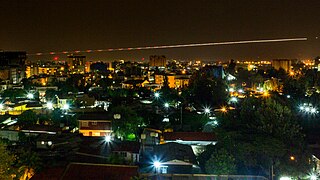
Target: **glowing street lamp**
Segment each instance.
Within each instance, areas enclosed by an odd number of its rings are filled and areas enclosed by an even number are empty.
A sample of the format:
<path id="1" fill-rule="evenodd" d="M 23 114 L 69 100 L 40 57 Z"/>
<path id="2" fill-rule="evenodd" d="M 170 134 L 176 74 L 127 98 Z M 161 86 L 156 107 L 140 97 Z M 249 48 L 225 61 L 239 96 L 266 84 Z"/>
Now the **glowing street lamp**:
<path id="1" fill-rule="evenodd" d="M 71 107 L 70 106 L 69 104 L 64 104 L 62 108 L 62 109 L 67 110 Z"/>
<path id="2" fill-rule="evenodd" d="M 239 102 L 238 101 L 237 97 L 231 97 L 230 100 L 230 102 L 235 103 Z"/>
<path id="3" fill-rule="evenodd" d="M 155 161 L 154 163 L 153 161 L 153 166 L 156 168 L 160 168 L 161 167 L 161 163 L 159 161 Z"/>
<path id="4" fill-rule="evenodd" d="M 164 106 L 165 108 L 169 108 L 169 103 L 165 103 Z"/>
<path id="5" fill-rule="evenodd" d="M 317 108 L 312 106 L 311 104 L 305 103 L 304 104 L 299 106 L 299 110 L 308 114 L 317 114 L 320 112 L 316 110 L 318 109 Z"/>
<path id="6" fill-rule="evenodd" d="M 154 95 L 157 99 L 158 98 L 160 97 L 160 93 L 156 92 L 155 91 Z"/>
<path id="7" fill-rule="evenodd" d="M 304 110 L 304 106 L 299 106 L 299 108 L 301 111 Z"/>
<path id="8" fill-rule="evenodd" d="M 234 88 L 229 88 L 229 92 L 234 92 L 235 91 Z"/>
<path id="9" fill-rule="evenodd" d="M 225 107 L 223 107 L 219 110 L 222 110 L 220 111 L 226 113 L 227 112 L 227 108 Z"/>
<path id="10" fill-rule="evenodd" d="M 111 141 L 111 137 L 112 136 L 108 135 L 106 136 L 105 137 L 105 142 L 110 143 Z"/>
<path id="11" fill-rule="evenodd" d="M 46 107 L 49 109 L 53 109 L 53 103 L 51 102 L 47 102 Z"/>
<path id="12" fill-rule="evenodd" d="M 290 156 L 290 160 L 293 161 L 295 160 L 295 157 L 294 156 Z"/>
<path id="13" fill-rule="evenodd" d="M 268 97 L 270 94 L 269 95 L 268 91 L 266 91 L 263 93 L 263 97 Z"/>
<path id="14" fill-rule="evenodd" d="M 311 108 L 309 107 L 305 107 L 305 111 L 308 112 L 312 111 L 311 110 Z"/>
<path id="15" fill-rule="evenodd" d="M 211 112 L 210 108 L 205 108 L 204 111 L 205 114 L 209 114 Z"/>
<path id="16" fill-rule="evenodd" d="M 27 96 L 28 99 L 33 99 L 34 97 L 35 96 L 31 93 L 28 93 Z"/>
<path id="17" fill-rule="evenodd" d="M 310 176 L 310 180 L 317 180 L 318 179 L 316 174 L 311 174 Z"/>

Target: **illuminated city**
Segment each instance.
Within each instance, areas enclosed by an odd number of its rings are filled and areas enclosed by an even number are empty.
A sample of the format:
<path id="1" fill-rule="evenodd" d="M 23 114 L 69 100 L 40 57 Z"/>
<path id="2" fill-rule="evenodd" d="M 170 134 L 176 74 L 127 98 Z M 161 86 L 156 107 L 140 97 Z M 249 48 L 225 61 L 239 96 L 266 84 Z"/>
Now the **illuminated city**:
<path id="1" fill-rule="evenodd" d="M 54 1 L 44 0 L 10 1 L 1 2 L 0 11 L 2 22 L 0 43 L 0 179 L 38 180 L 91 179 L 144 180 L 194 179 L 249 180 L 320 180 L 320 48 L 318 14 L 320 3 L 312 0 L 299 1 L 279 0 L 259 1 L 245 0 L 205 1 L 180 0 L 147 1 L 143 0 L 133 1 L 108 0 Z"/>

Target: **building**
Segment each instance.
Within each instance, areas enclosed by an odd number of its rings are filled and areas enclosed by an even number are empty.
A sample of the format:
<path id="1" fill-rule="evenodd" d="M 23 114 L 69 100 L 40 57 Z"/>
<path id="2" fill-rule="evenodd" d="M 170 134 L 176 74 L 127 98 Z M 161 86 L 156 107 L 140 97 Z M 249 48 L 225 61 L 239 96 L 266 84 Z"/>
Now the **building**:
<path id="1" fill-rule="evenodd" d="M 154 56 L 150 56 L 149 59 L 149 66 L 152 67 L 165 68 L 166 66 L 167 59 L 166 58 L 163 54 L 162 56 L 152 55 Z"/>
<path id="2" fill-rule="evenodd" d="M 26 52 L 22 51 L 0 51 L 0 78 L 3 80 L 10 80 L 10 83 L 15 84 L 19 83 L 25 76 L 25 63 L 27 56 L 26 57 Z"/>
<path id="3" fill-rule="evenodd" d="M 112 127 L 111 125 L 112 121 L 112 117 L 109 116 L 111 115 L 104 113 L 85 113 L 87 114 L 83 114 L 78 118 L 79 124 L 79 133 L 83 134 L 83 136 L 91 136 L 102 137 L 106 136 L 111 135 L 112 131 Z"/>
<path id="4" fill-rule="evenodd" d="M 113 146 L 112 153 L 115 154 L 119 155 L 121 157 L 129 164 L 135 164 L 139 162 L 140 147 L 140 143 L 139 142 L 129 141 L 123 141 L 119 143 L 117 143 Z"/>
<path id="5" fill-rule="evenodd" d="M 172 174 L 191 174 L 195 172 L 199 172 L 201 170 L 200 169 L 197 162 L 196 157 L 192 150 L 192 148 L 188 145 L 172 142 L 164 144 L 158 145 L 154 147 L 153 161 L 159 161 L 160 164 L 161 162 L 161 167 L 157 167 L 156 171 L 157 173 Z"/>
<path id="6" fill-rule="evenodd" d="M 196 155 L 204 151 L 205 147 L 206 146 L 211 144 L 214 145 L 217 143 L 217 139 L 214 133 L 204 132 L 165 132 L 164 131 L 162 140 L 161 144 L 173 142 L 181 144 L 189 145 L 191 146 L 193 151 Z"/>
<path id="7" fill-rule="evenodd" d="M 143 87 L 147 84 L 148 84 L 150 83 L 146 80 L 128 80 L 123 82 L 122 83 L 122 88 L 127 89 L 131 89 L 139 87 L 139 88 L 142 87 Z"/>
<path id="8" fill-rule="evenodd" d="M 289 72 L 291 69 L 292 60 L 288 59 L 275 59 L 273 60 L 272 61 L 272 67 L 277 70 L 282 69 L 286 71 L 287 72 Z"/>
<path id="9" fill-rule="evenodd" d="M 86 71 L 86 56 L 80 55 L 73 55 L 73 54 L 68 56 L 68 60 L 69 72 L 73 74 L 84 74 Z"/>
<path id="10" fill-rule="evenodd" d="M 5 66 L 10 67 L 21 67 L 25 65 L 26 57 L 27 59 L 26 52 L 22 51 L 0 51 L 0 66 L 3 67 Z"/>
<path id="11" fill-rule="evenodd" d="M 159 85 L 160 87 L 164 86 L 165 81 L 166 79 L 168 84 L 167 84 L 169 88 L 173 88 L 177 89 L 187 87 L 189 84 L 189 80 L 191 76 L 189 75 L 185 75 L 167 74 L 168 75 L 155 74 L 154 76 L 155 84 Z"/>
<path id="12" fill-rule="evenodd" d="M 141 139 L 141 150 L 144 152 L 152 152 L 154 150 L 154 146 L 159 144 L 160 142 L 161 131 L 156 129 L 149 128 L 145 128 L 142 133 L 141 136 L 140 141 Z"/>

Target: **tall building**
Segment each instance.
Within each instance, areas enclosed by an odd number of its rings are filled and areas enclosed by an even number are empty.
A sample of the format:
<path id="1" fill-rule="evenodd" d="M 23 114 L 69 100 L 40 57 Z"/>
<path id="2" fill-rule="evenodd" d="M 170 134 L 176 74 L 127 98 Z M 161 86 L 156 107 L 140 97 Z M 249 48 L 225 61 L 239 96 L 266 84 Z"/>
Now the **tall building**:
<path id="1" fill-rule="evenodd" d="M 0 78 L 3 80 L 8 80 L 11 82 L 9 83 L 15 84 L 19 83 L 25 76 L 25 63 L 27 58 L 26 53 L 27 52 L 21 51 L 0 51 L 0 72 L 1 76 Z"/>
<path id="2" fill-rule="evenodd" d="M 85 68 L 86 63 L 85 65 L 86 56 L 80 55 L 74 55 L 72 54 L 68 56 L 68 64 L 70 73 L 75 74 L 84 74 L 86 69 Z"/>
<path id="3" fill-rule="evenodd" d="M 22 51 L 0 51 L 0 66 L 15 67 L 20 67 L 25 65 L 26 57 L 27 59 L 26 52 Z"/>
<path id="4" fill-rule="evenodd" d="M 289 72 L 291 69 L 292 60 L 288 59 L 276 59 L 272 60 L 272 67 L 277 70 L 279 70 L 281 68 L 285 70 L 287 72 Z"/>
<path id="5" fill-rule="evenodd" d="M 162 56 L 152 55 L 154 56 L 150 56 L 149 59 L 149 66 L 152 67 L 160 67 L 165 68 L 166 66 L 167 59 L 166 58 L 163 54 Z"/>

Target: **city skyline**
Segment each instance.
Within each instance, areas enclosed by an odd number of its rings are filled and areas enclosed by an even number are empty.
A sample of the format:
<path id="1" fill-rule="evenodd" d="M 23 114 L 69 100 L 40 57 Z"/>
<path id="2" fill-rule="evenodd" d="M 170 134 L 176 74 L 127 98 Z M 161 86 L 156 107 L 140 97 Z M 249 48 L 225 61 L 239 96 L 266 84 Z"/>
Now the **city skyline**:
<path id="1" fill-rule="evenodd" d="M 263 44 L 250 44 L 228 45 L 212 47 L 188 47 L 176 49 L 162 49 L 118 52 L 105 52 L 90 54 L 85 54 L 89 59 L 106 60 L 124 59 L 129 60 L 147 60 L 149 56 L 154 54 L 165 55 L 170 59 L 191 59 L 214 60 L 245 59 L 260 59 L 291 58 L 306 59 L 318 56 L 320 42 L 318 38 L 320 26 L 317 22 L 317 9 L 320 5 L 318 1 L 265 1 L 253 2 L 244 0 L 240 1 L 181 1 L 111 1 L 101 1 L 97 0 L 91 1 L 75 1 L 71 0 L 63 1 L 40 1 L 36 0 L 22 1 L 2 1 L 1 16 L 3 20 L 0 32 L 1 50 L 23 50 L 29 53 L 60 51 L 68 51 L 130 47 L 167 45 L 248 40 L 307 37 L 308 41 L 298 42 L 279 42 Z M 50 60 L 53 56 L 41 57 L 28 56 L 28 60 L 37 60 L 41 59 Z"/>

